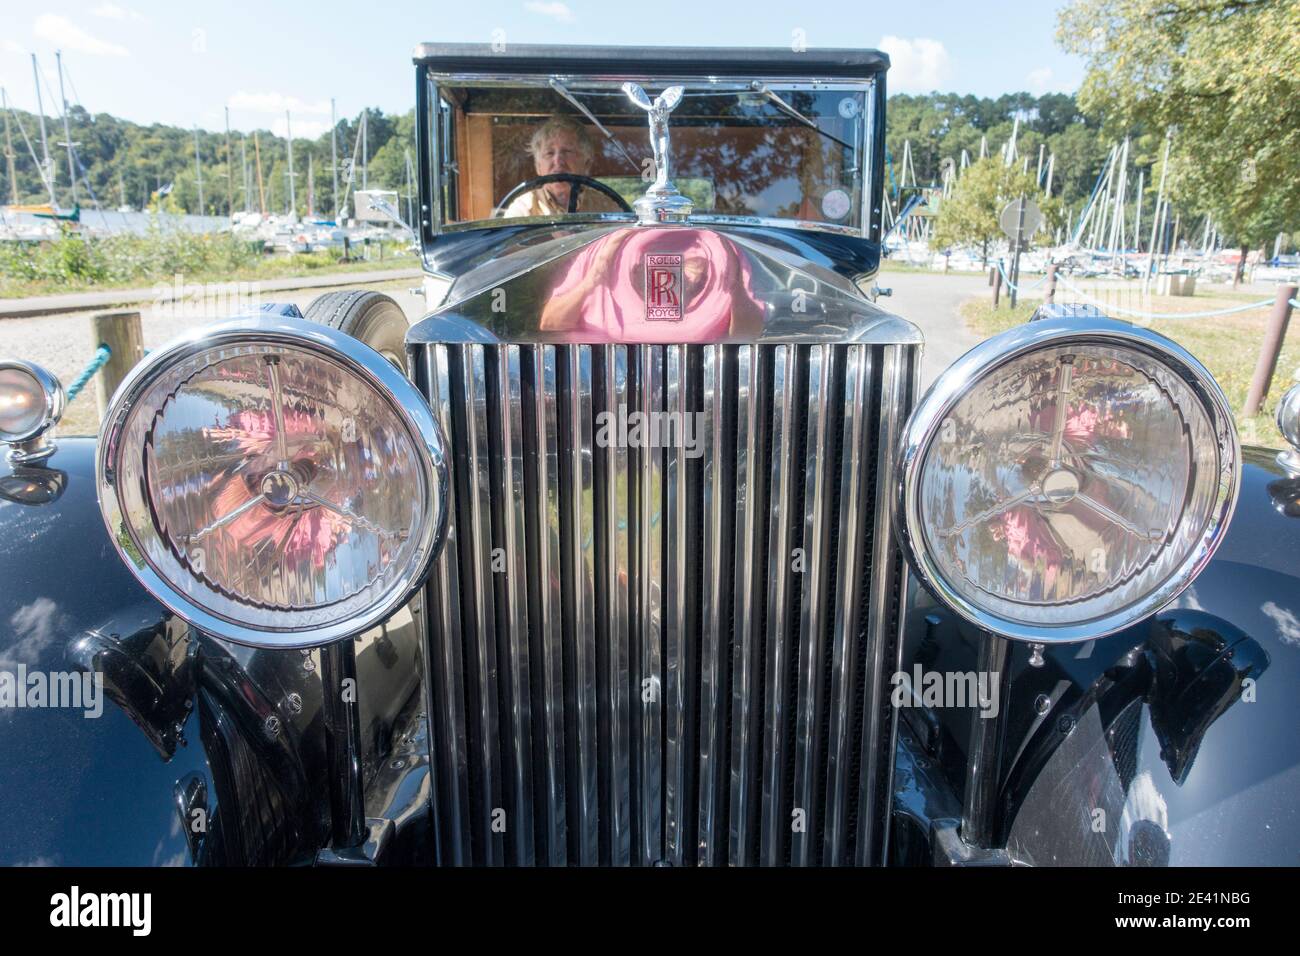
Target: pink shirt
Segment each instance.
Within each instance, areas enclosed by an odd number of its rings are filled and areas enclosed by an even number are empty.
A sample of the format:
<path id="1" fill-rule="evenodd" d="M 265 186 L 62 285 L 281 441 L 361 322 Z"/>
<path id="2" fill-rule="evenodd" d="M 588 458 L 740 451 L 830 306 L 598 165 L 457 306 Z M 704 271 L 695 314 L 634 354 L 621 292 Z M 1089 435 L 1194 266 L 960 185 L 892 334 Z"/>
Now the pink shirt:
<path id="1" fill-rule="evenodd" d="M 594 241 L 574 257 L 543 312 L 543 328 L 562 333 L 568 341 L 598 343 L 704 343 L 724 340 L 736 329 L 759 327 L 762 309 L 751 292 L 751 268 L 745 256 L 728 239 L 714 232 L 682 227 L 641 227 L 624 228 Z M 613 256 L 603 276 L 575 304 L 559 301 L 589 282 L 607 256 Z M 674 261 L 680 255 L 680 265 L 648 275 L 652 262 Z M 664 307 L 648 308 L 647 291 L 653 305 Z"/>

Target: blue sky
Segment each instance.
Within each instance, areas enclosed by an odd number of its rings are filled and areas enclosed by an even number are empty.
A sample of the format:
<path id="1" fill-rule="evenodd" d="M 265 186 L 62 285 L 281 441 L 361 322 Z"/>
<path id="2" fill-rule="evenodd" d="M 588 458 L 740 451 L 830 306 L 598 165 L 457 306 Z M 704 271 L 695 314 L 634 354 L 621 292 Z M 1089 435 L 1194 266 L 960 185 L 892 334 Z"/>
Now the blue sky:
<path id="1" fill-rule="evenodd" d="M 409 55 L 417 41 L 490 41 L 501 30 L 506 43 L 666 44 L 788 47 L 800 35 L 809 47 L 880 47 L 891 53 L 890 91 L 924 92 L 935 90 L 991 95 L 1026 89 L 1034 93 L 1075 90 L 1082 76 L 1082 62 L 1061 52 L 1054 42 L 1056 12 L 1063 2 L 1020 0 L 995 4 L 926 0 L 885 3 L 820 0 L 813 2 L 668 0 L 615 4 L 593 0 L 488 0 L 366 3 L 316 0 L 310 4 L 230 2 L 191 4 L 153 0 L 0 0 L 0 82 L 16 107 L 36 109 L 29 53 L 37 53 L 50 90 L 58 94 L 53 52 L 61 48 L 74 91 L 67 96 L 93 112 L 108 112 L 137 121 L 220 129 L 228 105 L 233 129 L 270 128 L 283 133 L 285 108 L 292 110 L 294 135 L 311 136 L 329 128 L 329 97 L 336 97 L 339 115 L 355 115 L 364 104 L 395 112 L 413 105 L 414 78 Z"/>

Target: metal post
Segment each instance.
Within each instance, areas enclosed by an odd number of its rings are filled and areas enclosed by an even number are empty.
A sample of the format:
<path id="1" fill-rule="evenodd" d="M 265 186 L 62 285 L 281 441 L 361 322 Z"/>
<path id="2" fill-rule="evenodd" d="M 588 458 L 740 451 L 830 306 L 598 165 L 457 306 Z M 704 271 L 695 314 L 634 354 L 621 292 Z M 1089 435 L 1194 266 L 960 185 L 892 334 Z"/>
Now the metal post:
<path id="1" fill-rule="evenodd" d="M 993 308 L 996 310 L 999 306 L 1000 293 L 1002 282 L 1001 269 L 995 266 L 994 270 L 995 274 L 993 280 Z"/>
<path id="2" fill-rule="evenodd" d="M 967 769 L 962 810 L 961 835 L 966 843 L 983 848 L 994 847 L 997 809 L 1001 778 L 1000 756 L 1007 724 L 1007 692 L 1009 685 L 1010 641 L 987 632 L 981 632 L 976 676 L 996 685 L 996 713 L 988 718 L 981 715 L 992 702 L 981 700 L 979 708 L 972 714 L 967 759 Z"/>
<path id="3" fill-rule="evenodd" d="M 1048 264 L 1046 279 L 1046 291 L 1045 302 L 1049 304 L 1053 304 L 1055 300 L 1057 281 L 1057 266 L 1054 262 Z"/>
<path id="4" fill-rule="evenodd" d="M 135 365 L 143 359 L 144 353 L 140 311 L 116 311 L 97 314 L 91 318 L 91 348 L 96 351 L 101 345 L 107 346 L 112 354 L 97 378 L 97 406 L 101 420 L 105 414 L 109 401 L 120 383 Z"/>
<path id="5" fill-rule="evenodd" d="M 1297 295 L 1297 284 L 1279 285 L 1274 304 L 1265 333 L 1265 337 L 1247 396 L 1243 413 L 1247 417 L 1257 414 L 1269 390 L 1291 316 L 1292 309 L 1291 302 Z"/>
<path id="6" fill-rule="evenodd" d="M 1009 283 L 1010 302 L 1011 308 L 1015 309 L 1017 302 L 1017 291 L 1020 279 L 1020 258 L 1023 245 L 1023 234 L 1026 200 L 1022 194 L 1019 199 L 1015 245 L 1012 273 Z"/>

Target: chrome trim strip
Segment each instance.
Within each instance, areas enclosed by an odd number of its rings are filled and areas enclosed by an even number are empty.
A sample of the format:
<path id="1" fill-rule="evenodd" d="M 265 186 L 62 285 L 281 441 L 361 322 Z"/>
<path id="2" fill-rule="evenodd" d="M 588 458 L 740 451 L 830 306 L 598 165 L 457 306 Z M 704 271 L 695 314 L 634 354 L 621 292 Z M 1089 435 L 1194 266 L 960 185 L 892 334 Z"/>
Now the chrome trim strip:
<path id="1" fill-rule="evenodd" d="M 664 495 L 663 623 L 664 713 L 664 859 L 675 867 L 684 863 L 685 841 L 684 828 L 692 814 L 687 808 L 688 763 L 693 763 L 695 755 L 686 752 L 686 727 L 688 692 L 693 680 L 690 664 L 688 636 L 686 631 L 687 565 L 695 561 L 687 550 L 687 466 L 686 450 L 679 435 L 665 447 Z M 683 423 L 688 414 L 687 346 L 667 346 L 665 350 L 665 377 L 664 390 L 667 412 L 681 416 Z"/>
<path id="2" fill-rule="evenodd" d="M 868 656 L 863 688 L 858 688 L 863 700 L 864 722 L 861 753 L 856 861 L 861 866 L 883 863 L 874 845 L 878 838 L 873 825 L 878 820 L 887 820 L 885 814 L 891 794 L 882 795 L 887 806 L 882 809 L 878 785 L 884 762 L 893 763 L 893 749 L 882 747 L 882 730 L 892 725 L 893 708 L 885 688 L 887 666 L 898 667 L 892 656 L 887 656 L 889 641 L 890 602 L 901 568 L 899 554 L 894 540 L 889 497 L 906 399 L 906 359 L 901 349 L 887 348 L 883 350 L 879 379 L 881 416 L 876 447 L 875 511 L 872 544 L 870 588 L 867 607 L 865 643 Z"/>
<path id="3" fill-rule="evenodd" d="M 481 802 L 476 813 L 484 861 L 489 865 L 504 864 L 504 837 L 493 825 L 494 812 L 503 806 L 499 740 L 495 602 L 491 563 L 492 537 L 490 501 L 491 480 L 488 450 L 486 400 L 482 393 L 486 380 L 483 347 L 467 346 L 460 348 L 461 382 L 460 410 L 464 418 L 464 435 L 459 468 L 453 470 L 456 485 L 462 490 L 469 520 L 468 535 L 462 555 L 469 607 L 466 651 L 470 656 L 472 688 L 476 691 L 477 707 L 471 724 L 478 752 L 477 767 L 481 777 L 476 788 Z"/>
<path id="4" fill-rule="evenodd" d="M 594 477 L 587 463 L 594 461 L 591 349 L 586 346 L 563 347 L 565 373 L 560 407 L 565 409 L 563 444 L 568 453 L 562 522 L 568 524 L 564 585 L 571 618 L 565 625 L 566 636 L 571 637 L 573 673 L 567 676 L 565 684 L 573 687 L 575 709 L 568 717 L 577 738 L 573 741 L 575 778 L 571 781 L 570 798 L 576 805 L 577 864 L 592 865 L 599 863 L 597 759 L 596 653 L 594 574 Z"/>
<path id="5" fill-rule="evenodd" d="M 771 434 L 771 474 L 768 507 L 769 532 L 766 631 L 767 654 L 762 785 L 762 808 L 759 863 L 774 866 L 784 862 L 784 838 L 791 823 L 786 817 L 783 795 L 787 712 L 785 696 L 791 664 L 788 620 L 791 555 L 790 540 L 793 460 L 796 440 L 794 414 L 796 396 L 798 348 L 784 345 L 776 347 L 772 385 L 773 403 Z"/>
<path id="6" fill-rule="evenodd" d="M 866 522 L 870 505 L 864 473 L 872 460 L 870 408 L 873 365 L 871 348 L 851 345 L 846 351 L 845 372 L 845 395 L 840 482 L 837 578 L 833 612 L 833 639 L 829 707 L 830 718 L 827 751 L 824 865 L 835 866 L 847 863 L 847 832 L 851 798 L 855 785 L 851 778 L 853 729 L 851 721 L 859 692 L 856 685 L 860 620 L 863 610 L 859 599 L 866 558 Z"/>
<path id="7" fill-rule="evenodd" d="M 736 468 L 735 472 L 734 613 L 735 628 L 732 666 L 728 860 L 732 866 L 751 865 L 750 837 L 757 819 L 761 757 L 758 748 L 762 741 L 761 720 L 764 714 L 762 692 L 762 626 L 765 598 L 761 522 L 767 521 L 768 511 L 764 498 L 766 464 L 762 458 L 767 381 L 765 351 L 751 345 L 738 348 L 737 365 Z"/>
<path id="8" fill-rule="evenodd" d="M 606 689 L 610 756 L 606 788 L 608 794 L 611 863 L 628 866 L 632 859 L 632 749 L 633 707 L 639 707 L 639 697 L 631 687 L 631 561 L 629 527 L 632 506 L 628 448 L 622 442 L 611 442 L 604 452 L 606 462 L 604 491 L 605 540 L 611 552 L 605 563 L 606 631 L 608 646 Z M 624 346 L 603 346 L 603 410 L 615 414 L 629 404 L 629 349 Z"/>
<path id="9" fill-rule="evenodd" d="M 638 612 L 632 624 L 638 640 L 641 705 L 641 721 L 638 753 L 641 808 L 644 814 L 641 829 L 641 861 L 645 866 L 659 862 L 663 839 L 662 802 L 662 761 L 663 681 L 661 644 L 663 632 L 662 584 L 663 577 L 661 512 L 650 491 L 663 488 L 662 458 L 658 448 L 641 447 L 635 453 L 638 471 L 636 517 Z M 663 351 L 659 346 L 634 346 L 637 365 L 637 406 L 647 423 L 652 413 L 663 409 Z"/>
<path id="10" fill-rule="evenodd" d="M 532 504 L 539 533 L 535 570 L 540 614 L 537 631 L 541 654 L 544 733 L 543 747 L 547 800 L 547 848 L 549 865 L 564 865 L 568 862 L 566 766 L 565 703 L 563 668 L 562 604 L 559 578 L 561 571 L 559 461 L 557 409 L 556 355 L 554 347 L 531 348 L 534 417 L 532 423 L 536 452 L 537 480 Z"/>
<path id="11" fill-rule="evenodd" d="M 702 489 L 699 518 L 702 543 L 700 577 L 700 645 L 698 763 L 698 831 L 696 843 L 700 864 L 709 866 L 719 862 L 720 833 L 715 833 L 727 802 L 726 781 L 721 777 L 724 753 L 724 708 L 728 706 L 723 691 L 727 660 L 727 637 L 722 619 L 722 606 L 729 586 L 723 536 L 723 511 L 729 504 L 724 483 L 724 376 L 725 346 L 711 345 L 700 349 L 702 372 L 702 433 L 698 437 L 701 449 Z"/>
<path id="12" fill-rule="evenodd" d="M 825 695 L 824 648 L 826 637 L 825 577 L 829 573 L 826 532 L 836 436 L 833 432 L 832 389 L 836 379 L 837 349 L 829 346 L 810 346 L 807 379 L 806 455 L 804 461 L 804 509 L 801 542 L 803 564 L 799 584 L 801 591 L 797 670 L 797 699 L 795 717 L 795 745 L 792 811 L 802 811 L 802 827 L 791 827 L 791 864 L 804 866 L 820 862 L 821 854 L 815 843 L 821 811 L 817 791 L 821 745 L 821 714 Z"/>
<path id="13" fill-rule="evenodd" d="M 429 587 L 433 600 L 428 616 L 442 635 L 435 645 L 441 653 L 432 655 L 431 666 L 435 684 L 430 696 L 439 710 L 430 714 L 437 728 L 437 735 L 447 748 L 445 763 L 437 763 L 441 799 L 438 804 L 447 816 L 435 822 L 446 825 L 438 831 L 446 854 L 438 862 L 458 866 L 473 863 L 470 849 L 468 765 L 460 638 L 462 632 L 459 578 L 459 521 L 449 520 L 443 552 L 434 567 Z M 448 346 L 438 346 L 427 349 L 425 356 L 430 401 L 435 419 L 446 434 L 450 434 L 452 411 Z M 449 515 L 457 508 L 457 491 L 449 485 L 446 499 Z"/>
<path id="14" fill-rule="evenodd" d="M 532 733 L 528 603 L 529 581 L 525 500 L 526 488 L 521 385 L 522 379 L 520 347 L 511 345 L 497 350 L 497 388 L 495 402 L 500 419 L 501 481 L 499 489 L 505 559 L 505 597 L 498 619 L 506 628 L 511 760 L 514 815 L 507 821 L 509 841 L 513 844 L 516 863 L 523 865 L 535 864 Z"/>

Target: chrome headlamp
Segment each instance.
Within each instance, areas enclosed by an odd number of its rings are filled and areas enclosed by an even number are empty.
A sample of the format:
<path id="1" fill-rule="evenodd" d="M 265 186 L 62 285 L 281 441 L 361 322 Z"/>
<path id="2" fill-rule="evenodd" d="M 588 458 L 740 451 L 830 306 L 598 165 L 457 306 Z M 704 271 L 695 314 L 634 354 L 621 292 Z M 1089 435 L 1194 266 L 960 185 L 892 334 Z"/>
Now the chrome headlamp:
<path id="1" fill-rule="evenodd" d="M 165 606 L 204 631 L 245 644 L 287 647 L 316 645 L 358 633 L 384 619 L 406 600 L 425 575 L 445 534 L 447 478 L 443 437 L 424 399 L 409 381 L 378 353 L 342 332 L 313 323 L 278 317 L 242 319 L 202 330 L 154 352 L 121 384 L 106 414 L 98 459 L 99 501 L 111 538 L 127 566 Z"/>
<path id="2" fill-rule="evenodd" d="M 927 585 L 959 614 L 982 628 L 1007 637 L 1040 643 L 1085 640 L 1115 632 L 1143 618 L 1178 595 L 1206 564 L 1227 528 L 1238 492 L 1240 467 L 1238 439 L 1224 395 L 1206 369 L 1180 346 L 1148 330 L 1109 319 L 1050 319 L 1021 326 L 979 344 L 939 377 L 910 417 L 900 464 L 900 522 L 910 561 Z"/>

